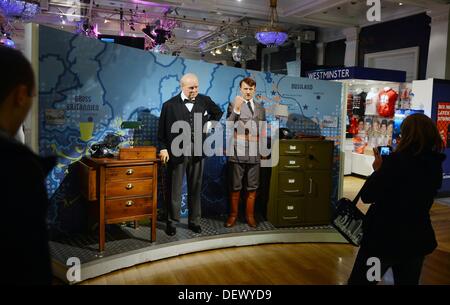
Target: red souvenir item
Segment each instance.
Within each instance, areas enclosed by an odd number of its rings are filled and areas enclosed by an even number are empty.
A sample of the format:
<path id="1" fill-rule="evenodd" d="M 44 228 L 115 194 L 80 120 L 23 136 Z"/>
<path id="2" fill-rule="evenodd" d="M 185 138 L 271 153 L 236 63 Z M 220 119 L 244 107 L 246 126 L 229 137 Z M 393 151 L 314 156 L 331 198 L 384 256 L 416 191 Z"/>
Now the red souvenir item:
<path id="1" fill-rule="evenodd" d="M 387 117 L 393 117 L 395 112 L 395 105 L 398 97 L 398 93 L 392 89 L 390 88 L 385 88 L 383 92 L 380 93 L 379 98 L 379 102 L 377 106 L 377 111 L 380 116 Z"/>

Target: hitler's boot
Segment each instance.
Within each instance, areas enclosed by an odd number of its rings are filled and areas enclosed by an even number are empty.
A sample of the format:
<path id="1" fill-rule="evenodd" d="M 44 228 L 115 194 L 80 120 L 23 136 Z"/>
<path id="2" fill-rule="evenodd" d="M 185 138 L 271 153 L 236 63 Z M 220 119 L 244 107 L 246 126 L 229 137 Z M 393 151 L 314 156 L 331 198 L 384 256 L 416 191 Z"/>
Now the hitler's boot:
<path id="1" fill-rule="evenodd" d="M 234 226 L 238 215 L 238 210 L 240 195 L 240 191 L 234 191 L 230 193 L 230 213 L 228 218 L 225 224 L 225 227 L 230 227 Z"/>
<path id="2" fill-rule="evenodd" d="M 256 227 L 256 222 L 254 216 L 254 209 L 256 198 L 256 191 L 250 191 L 247 193 L 246 208 L 246 218 L 247 222 L 250 227 Z"/>

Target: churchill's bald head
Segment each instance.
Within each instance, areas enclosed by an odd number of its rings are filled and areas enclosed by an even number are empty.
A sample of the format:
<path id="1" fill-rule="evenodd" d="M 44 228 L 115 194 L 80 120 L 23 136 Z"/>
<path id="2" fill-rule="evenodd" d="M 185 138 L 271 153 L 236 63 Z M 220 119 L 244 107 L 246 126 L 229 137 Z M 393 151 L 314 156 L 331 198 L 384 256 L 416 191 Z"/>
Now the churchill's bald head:
<path id="1" fill-rule="evenodd" d="M 184 75 L 183 76 L 180 81 L 180 84 L 182 91 L 189 99 L 194 100 L 195 98 L 198 94 L 198 79 L 196 75 L 192 73 L 188 73 Z"/>

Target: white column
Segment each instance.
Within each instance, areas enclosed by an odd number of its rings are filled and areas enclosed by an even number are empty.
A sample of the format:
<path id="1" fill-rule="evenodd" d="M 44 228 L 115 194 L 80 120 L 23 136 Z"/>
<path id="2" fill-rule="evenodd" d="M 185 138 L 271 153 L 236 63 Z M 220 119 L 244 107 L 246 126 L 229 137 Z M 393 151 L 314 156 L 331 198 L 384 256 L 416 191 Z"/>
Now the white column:
<path id="1" fill-rule="evenodd" d="M 450 79 L 450 68 L 449 29 L 450 25 L 449 20 L 450 6 L 446 6 L 445 9 L 426 12 L 432 18 L 431 27 L 427 65 L 426 78 L 431 78 Z"/>
<path id="2" fill-rule="evenodd" d="M 317 65 L 324 65 L 325 55 L 325 43 L 323 42 L 318 42 L 320 43 L 316 43 L 317 55 Z"/>
<path id="3" fill-rule="evenodd" d="M 358 66 L 358 54 L 359 36 L 360 28 L 358 27 L 353 27 L 351 28 L 347 28 L 342 31 L 346 38 L 346 44 L 345 59 L 344 63 L 346 67 Z"/>
<path id="4" fill-rule="evenodd" d="M 30 111 L 24 123 L 25 143 L 27 145 L 36 153 L 40 152 L 39 151 L 38 137 L 39 121 L 38 97 L 39 93 L 39 60 L 38 56 L 39 48 L 39 29 L 37 24 L 31 23 L 25 23 L 24 26 L 25 31 L 23 53 L 28 59 L 31 63 L 35 74 L 36 90 L 37 96 L 33 99 L 33 103 Z"/>

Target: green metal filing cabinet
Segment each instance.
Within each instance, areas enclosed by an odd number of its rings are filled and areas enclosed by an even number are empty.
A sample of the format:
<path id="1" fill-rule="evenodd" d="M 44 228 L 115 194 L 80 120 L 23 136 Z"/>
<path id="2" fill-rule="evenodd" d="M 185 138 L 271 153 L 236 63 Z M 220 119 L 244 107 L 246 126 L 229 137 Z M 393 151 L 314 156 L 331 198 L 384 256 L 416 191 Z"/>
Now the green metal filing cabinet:
<path id="1" fill-rule="evenodd" d="M 329 224 L 331 220 L 332 163 L 334 146 L 333 141 L 323 140 L 280 140 L 278 146 L 273 147 L 272 156 L 279 148 L 279 161 L 277 166 L 273 167 L 272 172 L 270 186 L 270 192 L 267 213 L 267 218 L 274 226 L 279 227 L 318 225 Z"/>

